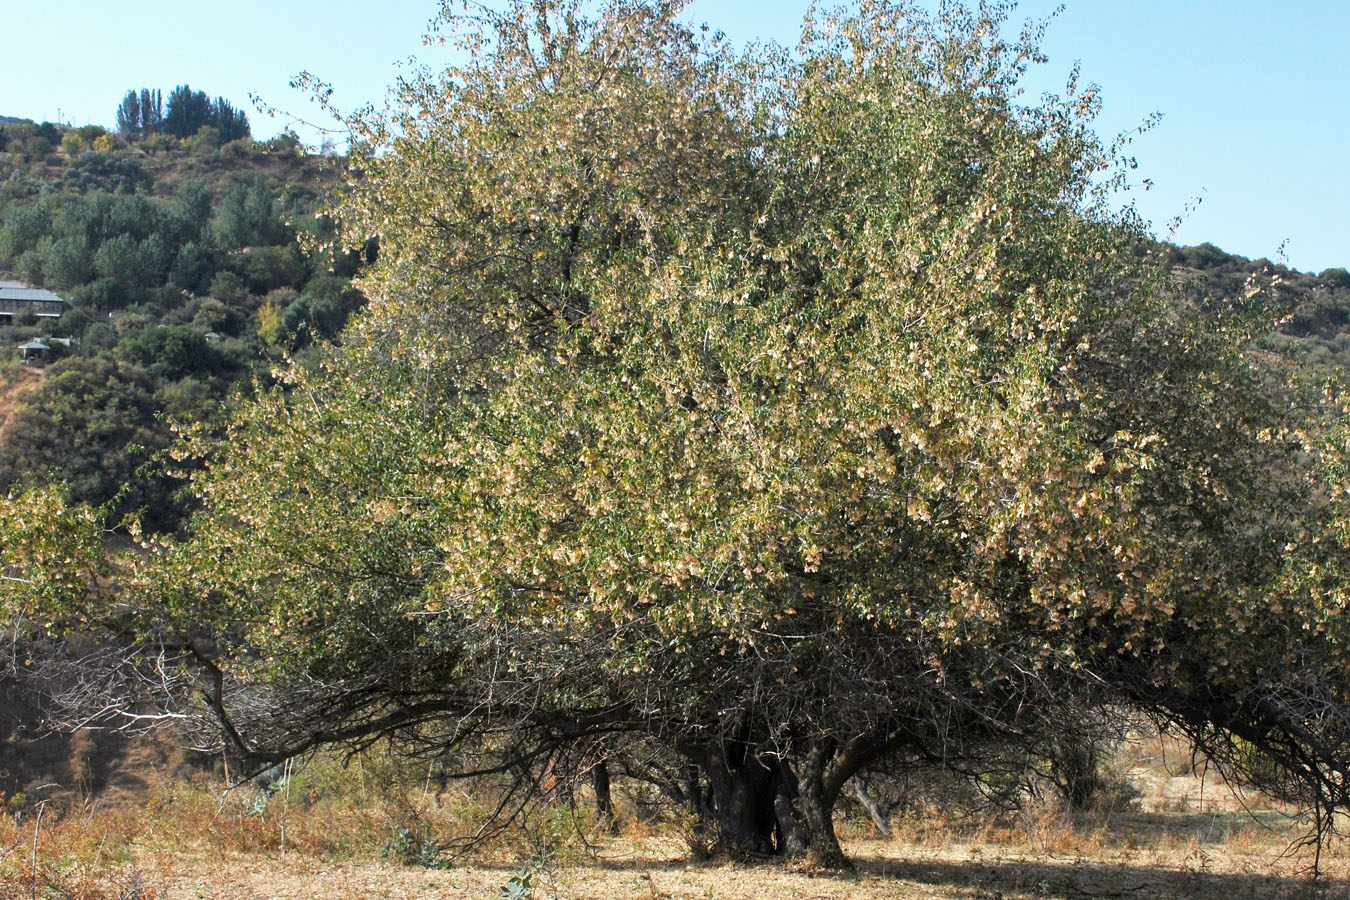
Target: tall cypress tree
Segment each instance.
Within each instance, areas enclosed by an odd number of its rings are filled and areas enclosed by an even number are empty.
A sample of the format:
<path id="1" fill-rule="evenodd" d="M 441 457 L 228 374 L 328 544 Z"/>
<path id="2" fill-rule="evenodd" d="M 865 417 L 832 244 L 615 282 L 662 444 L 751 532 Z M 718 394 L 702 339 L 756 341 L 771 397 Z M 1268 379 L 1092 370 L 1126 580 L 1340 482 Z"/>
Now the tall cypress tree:
<path id="1" fill-rule="evenodd" d="M 142 125 L 140 97 L 134 89 L 127 92 L 118 108 L 116 118 L 118 131 L 126 137 L 139 137 L 142 133 Z"/>
<path id="2" fill-rule="evenodd" d="M 137 138 L 146 136 L 158 130 L 163 120 L 163 105 L 161 91 L 157 89 L 141 88 L 139 92 L 133 89 L 127 92 L 117 110 L 116 118 L 118 132 L 129 138 Z"/>
<path id="3" fill-rule="evenodd" d="M 159 129 L 163 120 L 163 107 L 162 92 L 158 89 L 142 89 L 140 100 L 141 125 L 143 133 L 147 134 Z"/>

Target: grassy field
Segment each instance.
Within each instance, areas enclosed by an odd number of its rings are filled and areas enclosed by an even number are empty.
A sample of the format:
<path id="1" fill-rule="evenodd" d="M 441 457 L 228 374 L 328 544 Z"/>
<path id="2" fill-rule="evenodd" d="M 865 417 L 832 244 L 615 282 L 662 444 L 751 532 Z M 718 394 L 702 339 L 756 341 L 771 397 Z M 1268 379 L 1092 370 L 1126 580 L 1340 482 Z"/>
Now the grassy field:
<path id="1" fill-rule="evenodd" d="M 598 837 L 581 812 L 575 821 L 565 812 L 501 836 L 470 858 L 441 855 L 435 836 L 460 831 L 478 810 L 473 797 L 454 788 L 439 796 L 412 774 L 373 764 L 343 768 L 332 762 L 315 766 L 269 792 L 250 788 L 222 794 L 217 783 L 168 775 L 154 776 L 138 795 L 88 797 L 63 809 L 37 801 L 0 817 L 0 900 L 203 900 L 409 898 L 634 898 L 638 900 L 703 900 L 707 898 L 846 898 L 1011 900 L 1015 898 L 1350 898 L 1350 856 L 1335 842 L 1323 852 L 1321 879 L 1310 880 L 1311 851 L 1295 846 L 1305 827 L 1261 798 L 1238 797 L 1213 779 L 1178 773 L 1151 756 L 1132 765 L 1128 774 L 1139 795 L 1127 808 L 1070 816 L 1037 805 L 1001 818 L 913 812 L 896 819 L 892 837 L 879 839 L 868 821 L 840 820 L 839 828 L 856 870 L 845 874 L 790 871 L 779 865 L 692 862 L 675 826 L 627 818 L 619 838 Z"/>

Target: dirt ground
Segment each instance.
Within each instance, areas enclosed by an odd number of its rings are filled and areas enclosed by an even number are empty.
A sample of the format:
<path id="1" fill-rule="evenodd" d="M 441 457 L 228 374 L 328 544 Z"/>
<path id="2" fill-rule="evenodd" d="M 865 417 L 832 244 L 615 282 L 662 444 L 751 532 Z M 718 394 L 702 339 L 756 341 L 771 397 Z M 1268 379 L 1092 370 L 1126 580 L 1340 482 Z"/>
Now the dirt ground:
<path id="1" fill-rule="evenodd" d="M 855 870 L 844 873 L 795 872 L 775 862 L 743 864 L 694 862 L 673 823 L 655 824 L 629 814 L 617 839 L 565 830 L 546 864 L 526 862 L 537 837 L 503 839 L 479 857 L 447 864 L 437 850 L 423 859 L 437 866 L 408 865 L 385 857 L 403 822 L 439 823 L 452 835 L 470 794 L 429 794 L 430 782 L 416 780 L 391 799 L 366 803 L 367 770 L 338 769 L 350 782 L 334 807 L 302 803 L 303 783 L 283 792 L 224 795 L 210 785 L 189 781 L 149 756 L 136 757 L 142 770 L 167 770 L 138 792 L 112 791 L 41 821 L 36 805 L 0 817 L 0 900 L 370 900 L 374 898 L 497 898 L 501 900 L 588 900 L 593 897 L 644 900 L 847 900 L 1010 900 L 1124 898 L 1141 900 L 1350 899 L 1350 847 L 1337 836 L 1322 851 L 1320 879 L 1311 880 L 1312 850 L 1297 844 L 1308 828 L 1277 803 L 1233 792 L 1213 775 L 1190 768 L 1184 748 L 1160 739 L 1141 743 L 1120 766 L 1130 788 L 1116 807 L 1071 816 L 1048 805 L 990 819 L 941 811 L 897 815 L 892 837 L 880 838 L 866 819 L 839 819 L 838 830 Z"/>
<path id="2" fill-rule="evenodd" d="M 1186 861 L 1180 869 L 1169 861 L 1005 856 L 926 851 L 907 855 L 892 847 L 853 848 L 858 871 L 850 875 L 813 875 L 783 871 L 778 866 L 702 865 L 656 855 L 560 866 L 535 889 L 535 897 L 583 898 L 616 897 L 691 900 L 710 898 L 800 898 L 804 900 L 956 898 L 987 900 L 1022 898 L 1225 898 L 1350 897 L 1350 882 L 1337 880 L 1315 885 L 1293 872 L 1282 874 L 1259 866 L 1228 869 L 1219 860 Z M 443 870 L 412 869 L 380 863 L 317 861 L 293 856 L 289 859 L 226 858 L 180 871 L 147 875 L 166 900 L 210 898 L 221 900 L 272 900 L 445 897 L 500 897 L 513 873 L 512 868 L 481 866 Z"/>
<path id="3" fill-rule="evenodd" d="M 857 871 L 841 874 L 793 872 L 771 863 L 748 865 L 690 862 L 681 844 L 668 838 L 614 840 L 593 855 L 559 861 L 536 874 L 533 898 L 634 898 L 638 900 L 718 900 L 736 898 L 795 898 L 799 900 L 918 900 L 924 898 L 1003 900 L 1018 898 L 1133 898 L 1144 900 L 1271 898 L 1350 898 L 1350 861 L 1333 852 L 1323 860 L 1325 874 L 1314 884 L 1306 873 L 1310 855 L 1286 853 L 1292 833 L 1284 822 L 1271 831 L 1249 817 L 1226 813 L 1131 814 L 1130 821 L 1096 831 L 1057 832 L 1049 825 L 1041 833 L 980 835 L 968 840 L 853 839 L 845 842 Z M 158 862 L 141 876 L 165 900 L 355 900 L 359 898 L 501 898 L 519 867 L 513 863 L 479 863 L 442 869 L 407 867 L 380 860 L 320 859 L 292 854 L 209 855 L 191 851 L 181 854 L 156 854 Z"/>

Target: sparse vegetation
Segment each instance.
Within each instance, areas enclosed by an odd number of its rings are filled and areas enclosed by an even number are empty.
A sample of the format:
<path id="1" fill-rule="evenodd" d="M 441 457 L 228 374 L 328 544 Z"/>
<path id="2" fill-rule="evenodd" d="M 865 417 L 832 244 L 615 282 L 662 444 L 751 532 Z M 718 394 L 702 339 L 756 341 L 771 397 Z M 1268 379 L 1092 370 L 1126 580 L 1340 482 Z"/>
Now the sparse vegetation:
<path id="1" fill-rule="evenodd" d="M 880 839 L 865 818 L 841 818 L 840 837 L 859 865 L 851 875 L 831 876 L 690 860 L 668 826 L 647 821 L 622 793 L 617 796 L 622 835 L 607 838 L 583 811 L 536 827 L 523 823 L 466 856 L 445 853 L 450 837 L 473 825 L 492 796 L 489 785 L 461 786 L 442 793 L 425 774 L 376 752 L 346 761 L 322 756 L 297 769 L 289 783 L 231 789 L 201 773 L 185 780 L 146 765 L 147 784 L 137 803 L 108 798 L 46 807 L 40 823 L 35 802 L 11 800 L 0 820 L 0 899 L 120 900 L 245 894 L 354 900 L 389 890 L 485 898 L 715 898 L 819 896 L 903 900 L 938 897 L 971 900 L 1131 896 L 1159 900 L 1203 900 L 1208 897 L 1336 897 L 1350 891 L 1350 862 L 1337 845 L 1324 860 L 1324 879 L 1318 888 L 1306 882 L 1307 852 L 1286 852 L 1301 832 L 1280 808 L 1260 803 L 1244 809 L 1223 784 L 1191 774 L 1186 746 L 1151 736 L 1130 744 L 1128 766 L 1141 796 L 1137 808 L 1072 814 L 1049 807 L 1028 807 L 1014 814 L 967 813 L 951 806 L 915 808 L 892 819 L 892 836 Z"/>

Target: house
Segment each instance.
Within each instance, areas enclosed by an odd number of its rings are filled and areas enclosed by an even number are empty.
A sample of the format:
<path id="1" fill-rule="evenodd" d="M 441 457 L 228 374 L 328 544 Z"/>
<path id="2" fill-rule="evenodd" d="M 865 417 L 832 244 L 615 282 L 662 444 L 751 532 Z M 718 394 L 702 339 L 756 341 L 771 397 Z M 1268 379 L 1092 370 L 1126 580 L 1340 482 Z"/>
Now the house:
<path id="1" fill-rule="evenodd" d="M 73 351 L 77 348 L 76 342 L 71 338 L 36 337 L 26 342 L 18 345 L 21 358 L 27 365 L 36 366 L 43 366 L 52 360 L 54 356 L 61 356 Z"/>
<path id="2" fill-rule="evenodd" d="M 39 338 L 35 338 L 18 346 L 23 361 L 28 365 L 40 366 L 45 364 L 51 351 L 51 346 Z"/>
<path id="3" fill-rule="evenodd" d="M 33 288 L 18 282 L 0 280 L 0 326 L 8 325 L 23 311 L 30 310 L 40 319 L 59 319 L 65 309 L 65 301 L 53 293 L 44 289 Z"/>

